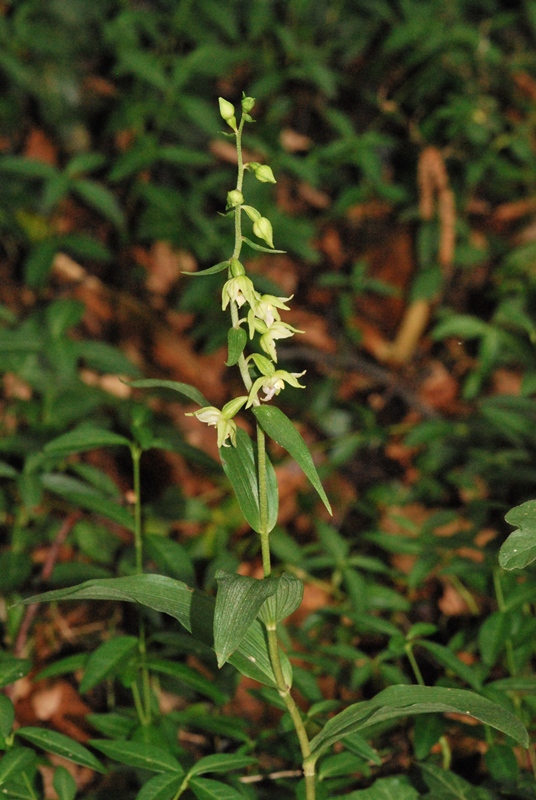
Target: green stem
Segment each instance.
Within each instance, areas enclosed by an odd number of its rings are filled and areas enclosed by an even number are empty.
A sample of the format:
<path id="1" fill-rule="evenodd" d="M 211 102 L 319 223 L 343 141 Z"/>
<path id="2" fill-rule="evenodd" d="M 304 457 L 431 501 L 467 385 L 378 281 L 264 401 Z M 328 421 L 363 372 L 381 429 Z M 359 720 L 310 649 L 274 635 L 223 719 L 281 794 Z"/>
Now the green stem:
<path id="1" fill-rule="evenodd" d="M 135 500 L 134 509 L 135 570 L 137 575 L 143 574 L 143 548 L 142 523 L 140 465 L 142 450 L 138 445 L 132 443 L 130 448 L 133 465 L 133 480 Z M 138 650 L 140 661 L 142 692 L 143 703 L 139 697 L 136 703 L 137 687 L 133 687 L 134 698 L 140 721 L 143 726 L 150 724 L 152 715 L 151 710 L 151 696 L 149 671 L 147 665 L 147 656 L 145 622 L 140 610 L 139 621 Z"/>
<path id="2" fill-rule="evenodd" d="M 493 579 L 498 611 L 505 614 L 507 610 L 500 578 L 500 571 L 498 568 L 493 570 Z M 505 646 L 506 658 L 510 674 L 513 678 L 517 672 L 515 661 L 512 639 L 508 637 L 505 642 Z"/>
<path id="3" fill-rule="evenodd" d="M 286 683 L 282 669 L 279 651 L 279 645 L 275 626 L 266 625 L 268 637 L 268 643 L 270 658 L 279 692 L 294 725 L 301 750 L 306 789 L 306 800 L 315 800 L 315 763 L 310 760 L 311 753 L 310 744 L 300 712 L 290 692 L 290 688 Z"/>
<path id="4" fill-rule="evenodd" d="M 414 673 L 416 680 L 419 685 L 424 686 L 425 682 L 424 680 L 413 651 L 412 642 L 407 642 L 404 648 L 408 659 L 410 663 Z"/>
<path id="5" fill-rule="evenodd" d="M 266 441 L 264 432 L 257 422 L 256 430 L 257 439 L 258 475 L 259 498 L 260 530 L 264 578 L 269 577 L 271 573 L 271 558 L 269 546 L 268 515 L 267 471 L 266 470 Z"/>

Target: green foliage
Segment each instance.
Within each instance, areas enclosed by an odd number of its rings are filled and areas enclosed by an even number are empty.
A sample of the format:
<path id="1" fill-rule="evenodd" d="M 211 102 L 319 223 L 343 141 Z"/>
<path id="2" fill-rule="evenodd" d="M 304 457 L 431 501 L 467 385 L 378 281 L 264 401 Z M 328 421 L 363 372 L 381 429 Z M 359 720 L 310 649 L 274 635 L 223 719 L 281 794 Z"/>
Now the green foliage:
<path id="1" fill-rule="evenodd" d="M 319 760 L 317 796 L 321 798 L 454 798 L 535 797 L 534 781 L 519 767 L 510 737 L 525 742 L 522 724 L 534 730 L 533 505 L 535 478 L 534 244 L 529 230 L 535 176 L 533 95 L 535 15 L 530 3 L 425 1 L 324 3 L 319 0 L 149 3 L 20 0 L 0 10 L 0 226 L 6 287 L 0 314 L 0 370 L 6 375 L 0 444 L 0 522 L 10 541 L 0 552 L 0 588 L 11 604 L 2 616 L 8 648 L 15 644 L 25 609 L 18 598 L 128 601 L 140 610 L 136 636 L 129 615 L 117 611 L 105 641 L 89 633 L 77 654 L 60 654 L 40 672 L 44 680 L 76 671 L 80 691 L 101 705 L 87 720 L 103 738 L 90 741 L 132 798 L 170 800 L 184 793 L 200 798 L 304 797 L 305 787 L 284 772 L 301 761 L 266 630 L 275 628 L 295 665 L 280 651 L 283 678 L 310 706 L 301 718 Z M 251 346 L 254 387 L 243 401 L 299 384 L 296 375 L 263 363 L 276 344 L 255 317 L 227 330 L 213 310 L 222 271 L 231 279 L 232 224 L 240 210 L 234 203 L 219 217 L 231 180 L 230 155 L 216 143 L 218 94 L 230 97 L 223 124 L 235 135 L 242 88 L 257 97 L 256 122 L 249 130 L 245 222 L 247 260 L 285 252 L 300 265 L 299 289 L 314 308 L 316 289 L 329 293 L 324 312 L 341 355 L 308 372 L 308 392 L 285 392 L 283 408 L 253 404 L 254 423 L 296 460 L 328 510 L 330 505 L 317 471 L 334 486 L 364 476 L 350 507 L 336 508 L 333 524 L 321 520 L 308 490 L 300 490 L 285 530 L 278 525 L 277 479 L 289 463 L 276 447 L 265 458 L 264 484 L 252 435 L 225 420 L 196 387 L 172 379 L 146 378 L 116 347 L 94 339 L 82 303 L 62 296 L 52 272 L 58 253 L 66 253 L 114 288 L 126 282 L 141 296 L 142 273 L 131 267 L 135 248 L 163 240 L 193 255 L 201 266 L 169 301 L 192 318 L 191 338 L 200 353 L 228 344 L 227 366 L 240 368 Z M 420 412 L 419 363 L 386 376 L 363 367 L 373 389 L 347 391 L 343 381 L 363 340 L 355 326 L 356 298 L 430 298 L 439 306 L 426 348 L 460 384 L 460 402 L 446 411 L 427 408 L 416 425 L 405 416 L 408 405 Z M 14 709 L 8 697 L 0 697 L 0 788 L 6 796 L 35 800 L 42 792 L 43 751 L 103 770 L 91 751 L 47 728 L 14 727 Z M 442 152 L 458 210 L 453 280 L 438 268 L 439 224 L 418 218 L 415 174 L 420 151 L 430 145 Z M 219 457 L 237 500 L 224 487 L 218 463 L 193 447 L 154 408 L 176 395 L 200 407 L 222 438 Z M 145 480 L 161 478 L 150 459 L 156 447 L 180 454 L 215 480 L 212 495 L 184 496 L 181 486 L 142 503 Z M 369 251 L 396 226 L 411 226 L 417 269 L 403 292 L 373 272 Z M 450 769 L 449 743 L 462 724 L 442 715 L 444 710 L 471 713 L 507 736 L 479 726 L 470 729 L 485 749 L 486 780 L 477 787 Z M 237 687 L 232 667 L 262 684 L 255 696 L 283 714 L 265 728 L 221 713 Z M 376 778 L 380 752 L 394 756 L 390 734 L 408 714 L 425 712 L 410 725 L 415 768 L 410 775 Z M 384 448 L 403 441 L 412 464 L 404 481 L 374 470 Z M 121 375 L 138 398 L 123 400 L 83 381 L 80 369 Z M 295 629 L 277 625 L 300 604 L 304 582 L 325 598 Z M 320 470 L 290 419 L 291 414 L 326 436 Z M 517 528 L 499 548 L 499 538 L 479 547 L 479 564 L 468 558 L 480 530 L 502 530 L 501 516 L 514 505 L 505 520 Z M 263 581 L 236 572 L 269 547 L 276 558 L 273 575 Z M 0 658 L 0 686 L 30 673 L 30 661 L 4 653 Z M 78 789 L 66 769 L 48 764 L 59 800 L 73 800 Z M 452 588 L 467 606 L 457 618 L 438 611 L 433 595 Z M 316 244 L 331 227 L 341 236 L 342 262 L 335 264 Z M 131 456 L 135 502 L 131 508 L 114 476 Z M 57 545 L 66 549 L 50 576 L 37 574 L 40 553 Z M 521 379 L 519 394 L 501 394 L 494 383 L 501 370 Z M 239 782 L 232 770 L 259 770 L 251 754 L 260 755 L 264 781 Z M 281 289 L 254 270 L 256 290 L 277 299 Z M 426 521 L 409 522 L 404 505 L 430 506 Z M 203 746 L 183 749 L 179 731 L 203 733 Z M 180 708 L 161 714 L 157 701 L 167 693 L 180 697 Z M 368 204 L 388 207 L 388 222 L 367 221 Z M 397 535 L 385 531 L 386 511 L 401 508 Z M 464 524 L 448 539 L 439 532 L 462 515 Z M 341 752 L 332 753 L 343 720 L 349 720 Z M 197 533 L 174 541 L 177 523 Z M 107 467 L 98 459 L 100 448 L 109 448 Z M 507 206 L 529 197 L 524 212 Z M 328 685 L 346 688 L 325 699 Z M 372 399 L 387 399 L 383 412 Z"/>

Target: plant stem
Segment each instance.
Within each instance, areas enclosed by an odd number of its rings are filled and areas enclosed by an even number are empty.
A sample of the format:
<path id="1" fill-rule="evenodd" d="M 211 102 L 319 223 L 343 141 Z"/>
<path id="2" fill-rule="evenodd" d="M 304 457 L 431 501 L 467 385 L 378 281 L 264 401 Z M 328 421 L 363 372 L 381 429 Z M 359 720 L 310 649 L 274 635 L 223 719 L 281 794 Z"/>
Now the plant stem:
<path id="1" fill-rule="evenodd" d="M 140 461 L 143 450 L 136 444 L 132 443 L 130 448 L 133 465 L 133 481 L 135 500 L 134 511 L 135 570 L 137 575 L 143 574 L 143 549 L 142 524 L 140 469 Z M 147 665 L 146 634 L 144 620 L 140 609 L 139 618 L 138 651 L 140 659 L 140 665 L 143 703 L 139 698 L 136 706 L 141 723 L 145 728 L 151 721 L 151 696 L 149 671 Z M 133 691 L 135 702 L 138 691 L 134 684 Z"/>
<path id="2" fill-rule="evenodd" d="M 423 686 L 426 685 L 414 654 L 412 644 L 411 642 L 407 642 L 404 648 L 407 657 L 413 670 L 416 680 L 419 685 Z"/>
<path id="3" fill-rule="evenodd" d="M 290 688 L 286 683 L 282 669 L 279 651 L 279 645 L 275 626 L 266 625 L 270 658 L 277 684 L 279 693 L 285 705 L 293 723 L 299 742 L 304 763 L 311 755 L 310 744 L 300 712 L 290 692 Z M 306 800 L 315 800 L 316 793 L 315 788 L 315 766 L 313 762 L 308 765 L 304 764 L 304 771 L 306 790 Z"/>

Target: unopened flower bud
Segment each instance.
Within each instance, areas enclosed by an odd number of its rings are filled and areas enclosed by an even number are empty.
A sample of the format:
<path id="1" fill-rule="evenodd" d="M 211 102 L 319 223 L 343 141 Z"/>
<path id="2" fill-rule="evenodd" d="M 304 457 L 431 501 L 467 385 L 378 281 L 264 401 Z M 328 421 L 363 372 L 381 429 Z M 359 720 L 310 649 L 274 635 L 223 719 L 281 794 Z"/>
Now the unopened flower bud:
<path id="1" fill-rule="evenodd" d="M 264 217 L 260 217 L 253 225 L 253 231 L 256 236 L 266 241 L 269 247 L 273 248 L 273 233 L 272 226 L 269 220 Z"/>
<path id="2" fill-rule="evenodd" d="M 243 193 L 236 189 L 235 190 L 229 191 L 227 195 L 227 202 L 226 207 L 227 209 L 236 207 L 237 206 L 243 204 L 244 200 Z"/>
<path id="3" fill-rule="evenodd" d="M 235 116 L 235 110 L 233 104 L 221 97 L 219 97 L 219 108 L 221 117 L 227 122 Z"/>
<path id="4" fill-rule="evenodd" d="M 253 108 L 255 104 L 255 98 L 249 97 L 243 97 L 242 101 L 241 102 L 242 110 L 246 113 L 250 112 Z"/>
<path id="5" fill-rule="evenodd" d="M 255 177 L 261 182 L 277 183 L 273 173 L 272 169 L 268 165 L 251 162 L 249 166 L 254 173 Z"/>
<path id="6" fill-rule="evenodd" d="M 230 268 L 232 277 L 238 277 L 245 274 L 245 269 L 239 260 L 235 258 L 231 258 L 230 263 Z"/>
<path id="7" fill-rule="evenodd" d="M 237 129 L 235 114 L 235 110 L 233 104 L 221 97 L 219 97 L 219 105 L 220 115 L 235 132 Z"/>

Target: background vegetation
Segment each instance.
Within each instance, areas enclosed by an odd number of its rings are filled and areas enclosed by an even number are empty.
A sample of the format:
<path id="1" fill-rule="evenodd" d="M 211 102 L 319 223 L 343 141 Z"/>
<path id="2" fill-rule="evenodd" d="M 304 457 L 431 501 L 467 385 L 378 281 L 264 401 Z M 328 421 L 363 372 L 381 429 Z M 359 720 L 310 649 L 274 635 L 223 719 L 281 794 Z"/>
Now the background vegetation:
<path id="1" fill-rule="evenodd" d="M 226 325 L 216 313 L 221 275 L 198 282 L 181 274 L 222 261 L 233 239 L 227 221 L 218 215 L 234 176 L 233 149 L 221 135 L 217 96 L 239 103 L 242 90 L 258 100 L 245 145 L 258 161 L 269 161 L 279 182 L 272 193 L 257 185 L 248 190 L 274 223 L 275 245 L 287 254 L 251 260 L 261 286 L 277 295 L 295 295 L 290 323 L 307 332 L 280 354 L 286 369 L 306 370 L 307 392 L 286 392 L 284 406 L 312 447 L 335 512 L 330 520 L 284 454 L 273 452 L 282 493 L 281 516 L 271 540 L 280 567 L 306 581 L 304 604 L 292 618 L 286 645 L 311 726 L 340 707 L 393 684 L 415 682 L 472 689 L 514 711 L 529 728 L 535 725 L 534 573 L 504 573 L 497 560 L 509 508 L 534 496 L 536 477 L 535 261 L 536 257 L 536 4 L 495 0 L 348 0 L 150 1 L 16 0 L 0 3 L 0 332 L 1 402 L 0 581 L 4 647 L 0 670 L 22 726 L 63 733 L 82 743 L 101 737 L 135 742 L 140 736 L 132 709 L 133 616 L 131 607 L 110 603 L 49 606 L 34 612 L 14 603 L 22 596 L 92 578 L 134 575 L 131 468 L 122 443 L 67 457 L 46 444 L 88 422 L 110 433 L 144 440 L 141 477 L 147 569 L 211 591 L 218 567 L 256 575 L 259 540 L 242 522 L 234 495 L 222 476 L 214 440 L 170 393 L 140 394 L 117 378 L 152 377 L 192 382 L 218 406 L 234 395 L 224 375 Z M 247 797 L 295 796 L 297 756 L 276 694 L 223 669 L 167 616 L 153 612 L 146 619 L 159 702 L 150 740 L 188 765 L 218 751 L 246 758 L 244 780 L 225 774 L 226 785 Z M 325 797 L 380 798 L 386 790 L 404 798 L 534 798 L 533 755 L 479 727 L 429 714 L 410 724 L 375 729 L 373 754 L 355 744 L 326 757 L 319 772 Z M 98 741 L 101 755 L 121 762 L 102 776 L 94 762 L 76 761 L 74 791 L 87 798 L 135 798 L 149 775 Z M 23 746 L 28 786 L 0 770 L 9 797 L 52 797 L 51 781 L 62 799 L 75 796 L 64 767 L 41 754 L 51 742 L 34 736 L 35 751 Z M 205 779 L 197 778 L 196 797 L 225 797 Z M 118 642 L 112 656 L 98 648 Z M 0 731 L 10 745 L 11 722 Z"/>

